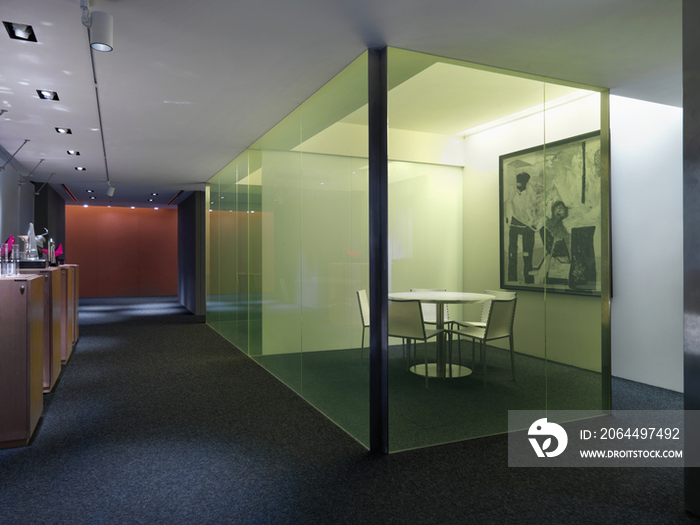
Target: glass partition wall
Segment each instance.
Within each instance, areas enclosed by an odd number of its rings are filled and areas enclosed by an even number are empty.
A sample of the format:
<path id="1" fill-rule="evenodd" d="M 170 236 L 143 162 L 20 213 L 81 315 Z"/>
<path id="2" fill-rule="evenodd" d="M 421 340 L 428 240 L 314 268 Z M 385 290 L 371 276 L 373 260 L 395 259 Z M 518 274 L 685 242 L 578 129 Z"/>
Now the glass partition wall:
<path id="1" fill-rule="evenodd" d="M 606 92 L 396 49 L 388 49 L 388 164 L 389 293 L 422 289 L 485 294 L 501 299 L 516 296 L 512 355 L 508 338 L 487 342 L 484 351 L 469 338 L 446 337 L 442 351 L 453 377 L 425 377 L 419 363 L 438 361 L 436 340 L 409 346 L 400 338 L 390 338 L 388 348 L 389 452 L 507 432 L 508 410 L 599 410 L 609 408 L 610 357 L 607 327 L 607 137 Z M 357 293 L 369 290 L 368 190 L 367 58 L 364 54 L 212 179 L 209 184 L 208 275 L 207 322 L 364 445 L 369 445 L 369 329 L 364 327 Z M 485 322 L 492 301 L 447 304 L 445 327 L 457 331 L 465 327 L 448 321 Z"/>
<path id="2" fill-rule="evenodd" d="M 603 241 L 608 238 L 602 222 L 601 131 L 601 92 L 533 77 L 395 49 L 388 49 L 388 106 L 390 293 L 422 289 L 477 293 L 516 298 L 512 360 L 508 337 L 486 342 L 482 352 L 479 339 L 454 335 L 452 345 L 444 351 L 453 377 L 424 379 L 425 366 L 415 363 L 438 361 L 437 343 L 417 344 L 408 369 L 423 373 L 405 373 L 402 340 L 390 340 L 389 398 L 389 448 L 393 451 L 507 432 L 508 410 L 601 410 L 609 405 L 609 368 L 603 373 L 606 358 L 602 338 Z M 479 336 L 482 332 L 449 321 L 486 322 L 491 301 L 445 304 L 445 327 Z M 424 305 L 426 317 L 436 305 Z M 492 310 L 494 324 L 499 312 Z"/>
<path id="3" fill-rule="evenodd" d="M 362 443 L 368 445 L 368 349 L 362 349 L 361 319 L 356 292 L 368 289 L 369 275 L 368 267 L 367 58 L 365 53 L 209 181 L 210 202 L 208 303 L 207 320 L 211 326 Z"/>

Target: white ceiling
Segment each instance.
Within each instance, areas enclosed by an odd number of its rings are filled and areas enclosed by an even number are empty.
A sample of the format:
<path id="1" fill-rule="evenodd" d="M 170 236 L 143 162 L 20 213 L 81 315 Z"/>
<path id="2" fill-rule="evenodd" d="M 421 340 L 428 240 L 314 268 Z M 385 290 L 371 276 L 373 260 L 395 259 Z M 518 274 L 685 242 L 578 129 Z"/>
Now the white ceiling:
<path id="1" fill-rule="evenodd" d="M 12 154 L 26 139 L 30 140 L 16 156 L 25 175 L 44 159 L 30 179 L 43 183 L 53 172 L 51 183 L 65 196 L 59 184 L 65 183 L 82 202 L 87 200 L 86 189 L 97 189 L 97 204 L 107 204 L 106 168 L 115 190 L 114 204 L 146 205 L 151 192 L 159 193 L 156 204 L 164 204 L 181 190 L 202 189 L 203 183 L 369 47 L 386 45 L 611 89 L 617 94 L 672 105 L 681 105 L 681 0 L 370 0 L 143 0 L 92 0 L 90 9 L 106 11 L 114 17 L 114 52 L 93 53 L 107 158 L 105 166 L 87 32 L 81 21 L 80 0 L 2 0 L 0 18 L 4 21 L 33 25 L 38 43 L 11 40 L 4 31 L 0 36 L 0 108 L 8 111 L 0 117 L 0 146 Z M 39 100 L 36 89 L 57 90 L 60 102 Z M 72 135 L 57 135 L 54 127 L 71 127 Z M 66 155 L 69 148 L 81 151 L 80 159 Z M 73 168 L 79 164 L 88 168 L 82 174 Z"/>

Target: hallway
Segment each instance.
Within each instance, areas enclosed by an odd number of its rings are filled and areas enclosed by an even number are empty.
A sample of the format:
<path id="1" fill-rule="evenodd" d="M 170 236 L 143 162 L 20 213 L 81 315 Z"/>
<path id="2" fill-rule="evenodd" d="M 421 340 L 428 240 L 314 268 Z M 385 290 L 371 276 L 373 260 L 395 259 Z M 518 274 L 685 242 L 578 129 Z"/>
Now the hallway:
<path id="1" fill-rule="evenodd" d="M 53 393 L 44 396 L 44 415 L 29 447 L 0 450 L 0 521 L 3 525 L 56 524 L 215 524 L 506 523 L 613 523 L 658 524 L 699 523 L 683 514 L 683 475 L 680 469 L 508 469 L 505 435 L 379 457 L 369 455 L 364 448 L 204 324 L 198 322 L 172 298 L 143 299 L 81 299 L 80 340 Z M 617 408 L 682 408 L 682 395 L 617 379 L 612 388 Z"/>

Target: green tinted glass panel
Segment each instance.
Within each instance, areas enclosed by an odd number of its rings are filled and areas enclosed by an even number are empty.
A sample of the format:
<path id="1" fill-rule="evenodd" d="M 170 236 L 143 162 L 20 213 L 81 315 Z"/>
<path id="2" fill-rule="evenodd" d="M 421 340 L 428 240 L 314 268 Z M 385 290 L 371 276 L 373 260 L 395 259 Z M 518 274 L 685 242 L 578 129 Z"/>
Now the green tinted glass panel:
<path id="1" fill-rule="evenodd" d="M 368 288 L 367 83 L 367 60 L 364 54 L 260 139 L 216 176 L 220 183 L 218 196 L 220 243 L 210 254 L 218 259 L 220 317 L 218 331 L 361 442 L 368 444 L 368 352 L 362 348 L 362 325 L 356 291 Z M 209 235 L 215 234 L 213 221 Z M 235 208 L 225 204 L 236 201 Z"/>
<path id="2" fill-rule="evenodd" d="M 516 297 L 513 330 L 491 331 L 489 336 L 505 336 L 491 340 L 481 325 L 444 325 L 455 330 L 452 343 L 434 338 L 408 346 L 398 337 L 389 340 L 389 449 L 395 451 L 507 432 L 507 410 L 561 408 L 602 408 L 603 396 L 600 280 L 569 290 L 569 276 L 573 263 L 563 255 L 563 248 L 589 251 L 600 244 L 600 222 L 594 223 L 590 242 L 583 247 L 575 228 L 586 220 L 594 222 L 601 199 L 601 179 L 595 164 L 599 136 L 577 141 L 573 139 L 600 131 L 600 93 L 588 89 L 391 48 L 388 55 L 390 293 L 426 289 L 486 294 L 502 299 Z M 478 301 L 466 304 L 448 303 L 445 317 L 455 321 L 497 324 L 504 302 Z M 562 217 L 561 204 L 554 206 L 559 214 L 552 217 L 552 204 L 566 198 L 575 180 L 589 198 L 585 209 L 568 202 L 570 217 Z M 589 161 L 587 182 L 581 182 L 579 158 L 582 146 Z M 435 319 L 435 305 L 423 303 L 423 313 L 426 320 Z M 602 258 L 594 255 L 588 261 L 599 270 Z M 435 320 L 425 328 L 437 329 Z M 597 292 L 582 286 L 597 286 Z M 566 286 L 560 276 L 567 273 Z"/>

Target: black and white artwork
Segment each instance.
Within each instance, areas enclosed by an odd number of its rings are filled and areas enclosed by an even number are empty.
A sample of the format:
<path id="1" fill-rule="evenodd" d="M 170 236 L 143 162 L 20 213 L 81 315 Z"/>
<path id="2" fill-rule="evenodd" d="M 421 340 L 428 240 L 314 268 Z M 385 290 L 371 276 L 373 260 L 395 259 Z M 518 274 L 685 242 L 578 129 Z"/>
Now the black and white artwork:
<path id="1" fill-rule="evenodd" d="M 500 156 L 500 204 L 501 288 L 593 295 L 600 295 L 601 160 L 600 133 L 596 132 Z"/>

